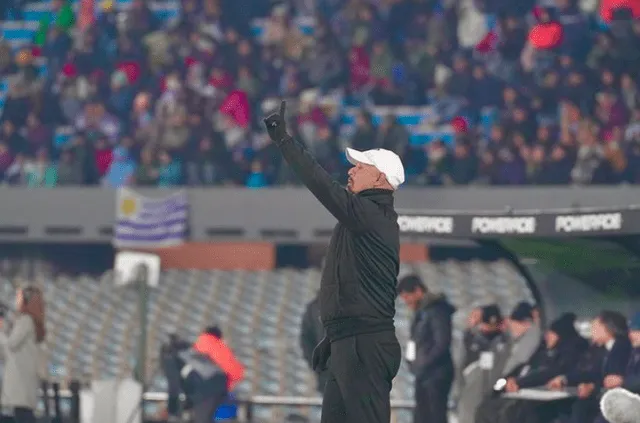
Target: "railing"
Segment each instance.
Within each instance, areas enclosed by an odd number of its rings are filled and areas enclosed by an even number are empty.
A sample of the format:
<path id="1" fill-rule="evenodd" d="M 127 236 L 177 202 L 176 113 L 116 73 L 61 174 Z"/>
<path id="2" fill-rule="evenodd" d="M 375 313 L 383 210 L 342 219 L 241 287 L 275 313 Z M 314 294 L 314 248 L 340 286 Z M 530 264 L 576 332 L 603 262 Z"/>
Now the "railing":
<path id="1" fill-rule="evenodd" d="M 297 406 L 301 407 L 314 406 L 322 406 L 322 398 L 318 397 L 269 396 L 258 395 L 248 398 L 235 400 L 238 406 L 238 422 L 251 422 L 254 406 Z M 416 402 L 407 400 L 391 400 L 391 408 L 392 412 L 391 419 L 391 423 L 395 423 L 397 420 L 395 413 L 400 410 L 412 410 Z M 143 394 L 143 400 L 151 402 L 163 402 L 167 401 L 168 397 L 167 393 L 163 392 L 147 392 Z M 60 390 L 60 398 L 72 398 L 72 392 L 69 390 Z M 49 395 L 50 397 L 54 394 L 50 391 Z"/>

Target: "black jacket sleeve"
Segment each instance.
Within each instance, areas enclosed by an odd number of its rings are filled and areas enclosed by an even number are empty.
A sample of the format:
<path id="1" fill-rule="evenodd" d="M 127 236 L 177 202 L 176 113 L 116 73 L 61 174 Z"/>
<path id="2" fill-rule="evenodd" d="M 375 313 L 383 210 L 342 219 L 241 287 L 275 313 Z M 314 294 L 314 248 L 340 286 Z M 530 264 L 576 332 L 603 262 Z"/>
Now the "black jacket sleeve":
<path id="1" fill-rule="evenodd" d="M 599 386 L 603 383 L 605 377 L 609 375 L 624 375 L 631 351 L 631 347 L 629 341 L 624 339 L 617 340 L 610 352 L 605 352 L 604 356 L 600 356 L 595 358 L 586 369 L 567 374 L 567 381 L 569 386 L 574 386 L 583 383 L 593 383 Z"/>
<path id="2" fill-rule="evenodd" d="M 601 368 L 596 366 L 588 368 L 579 369 L 569 372 L 566 376 L 567 386 L 576 386 L 583 383 L 588 383 L 601 384 L 603 380 Z"/>
<path id="3" fill-rule="evenodd" d="M 538 365 L 534 365 L 530 372 L 518 379 L 518 385 L 522 388 L 542 386 L 555 377 L 568 374 L 576 364 L 576 358 L 583 356 L 588 347 L 586 341 L 580 340 L 576 340 L 559 347 L 556 355 L 552 358 L 548 358 L 543 355 Z M 540 354 L 545 354 L 546 348 L 542 341 Z"/>
<path id="4" fill-rule="evenodd" d="M 623 385 L 622 387 L 634 393 L 639 394 L 640 394 L 640 375 L 633 375 L 631 376 L 626 376 L 624 379 Z"/>
<path id="5" fill-rule="evenodd" d="M 476 340 L 477 336 L 474 329 L 468 329 L 464 331 L 463 338 L 462 365 L 463 370 L 469 365 L 474 362 L 478 359 L 478 352 L 474 351 L 472 347 Z"/>
<path id="6" fill-rule="evenodd" d="M 429 317 L 428 324 L 424 325 L 424 330 L 430 331 L 432 341 L 431 345 L 417 345 L 417 350 L 416 359 L 413 364 L 412 369 L 416 379 L 422 379 L 429 370 L 445 356 L 450 353 L 451 339 L 451 318 L 449 314 L 443 311 L 439 310 L 432 313 Z"/>
<path id="7" fill-rule="evenodd" d="M 517 383 L 520 388 L 528 388 L 541 386 L 545 384 L 555 377 L 563 374 L 567 370 L 568 366 L 564 363 L 558 362 L 546 366 L 542 366 L 532 370 L 524 376 L 517 378 Z"/>
<path id="8" fill-rule="evenodd" d="M 349 192 L 330 176 L 319 164 L 315 159 L 301 144 L 291 137 L 287 137 L 278 145 L 286 161 L 297 175 L 312 193 L 339 222 L 354 230 L 365 230 L 369 225 L 367 218 L 376 207 L 372 202 L 363 199 Z"/>
<path id="9" fill-rule="evenodd" d="M 314 320 L 313 312 L 311 303 L 306 309 L 302 320 L 300 338 L 300 346 L 305 360 L 311 369 L 312 363 L 313 351 L 317 344 L 317 335 L 315 331 L 316 326 Z"/>

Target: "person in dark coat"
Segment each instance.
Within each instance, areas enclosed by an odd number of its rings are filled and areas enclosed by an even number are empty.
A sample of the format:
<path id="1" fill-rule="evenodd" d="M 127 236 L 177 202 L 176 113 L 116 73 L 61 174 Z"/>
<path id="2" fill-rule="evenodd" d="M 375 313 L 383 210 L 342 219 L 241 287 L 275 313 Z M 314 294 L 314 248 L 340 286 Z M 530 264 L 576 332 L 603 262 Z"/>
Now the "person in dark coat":
<path id="1" fill-rule="evenodd" d="M 398 285 L 398 293 L 402 299 L 415 313 L 411 326 L 411 338 L 405 352 L 405 356 L 415 377 L 415 393 L 416 405 L 414 409 L 414 422 L 447 423 L 448 398 L 454 376 L 454 367 L 450 349 L 452 336 L 452 319 L 455 309 L 443 295 L 436 294 L 429 292 L 419 277 L 413 275 L 403 278 Z"/>
<path id="2" fill-rule="evenodd" d="M 179 397 L 183 390 L 179 367 L 178 353 L 190 347 L 189 343 L 180 339 L 177 334 L 170 334 L 168 342 L 162 345 L 160 353 L 162 369 L 167 381 L 167 391 L 168 395 L 167 410 L 170 421 L 177 420 L 179 416 L 180 406 L 180 401 Z"/>
<path id="3" fill-rule="evenodd" d="M 637 312 L 631 319 L 629 323 L 629 337 L 633 348 L 630 357 L 624 377 L 622 381 L 622 388 L 626 389 L 636 394 L 640 394 L 640 312 Z"/>
<path id="4" fill-rule="evenodd" d="M 305 360 L 313 371 L 313 351 L 317 345 L 321 342 L 324 337 L 324 328 L 320 316 L 319 297 L 316 295 L 312 301 L 308 304 L 302 319 L 300 338 L 300 346 Z M 316 372 L 318 384 L 317 388 L 320 393 L 323 394 L 327 378 L 326 371 L 320 370 Z"/>
<path id="5" fill-rule="evenodd" d="M 347 187 L 343 187 L 322 167 L 305 146 L 291 136 L 286 129 L 286 102 L 282 100 L 280 110 L 263 120 L 269 135 L 292 170 L 316 198 L 338 220 L 330 240 L 320 286 L 320 312 L 326 335 L 314 351 L 312 359 L 314 369 L 328 370 L 328 379 L 324 390 L 321 423 L 344 423 L 351 422 L 388 423 L 391 417 L 390 395 L 393 381 L 401 365 L 402 351 L 397 338 L 394 324 L 397 280 L 400 264 L 400 244 L 398 215 L 394 207 L 394 193 L 405 180 L 405 171 L 400 157 L 388 150 L 376 149 L 362 152 L 347 147 L 345 152 L 347 160 L 354 166 L 348 171 Z"/>
<path id="6" fill-rule="evenodd" d="M 507 336 L 503 338 L 496 338 L 496 342 L 491 349 L 482 355 L 474 367 L 470 366 L 470 369 L 465 376 L 465 385 L 458 404 L 458 420 L 462 423 L 475 423 L 479 408 L 487 398 L 493 395 L 495 385 L 507 375 L 511 374 L 528 362 L 539 349 L 542 335 L 539 325 L 535 322 L 534 311 L 535 306 L 525 301 L 521 301 L 513 309 L 507 320 L 505 329 Z"/>
<path id="7" fill-rule="evenodd" d="M 505 392 L 513 393 L 525 388 L 533 388 L 543 386 L 553 378 L 570 370 L 578 357 L 588 349 L 588 341 L 580 336 L 575 329 L 576 314 L 566 313 L 561 316 L 550 325 L 539 348 L 530 360 L 525 364 L 518 367 L 505 377 L 506 383 Z M 524 400 L 499 397 L 493 397 L 485 400 L 478 410 L 476 417 L 476 423 L 544 422 L 553 420 L 558 412 L 549 408 L 550 404 L 546 404 L 539 411 L 537 402 Z"/>
<path id="8" fill-rule="evenodd" d="M 627 318 L 618 312 L 605 310 L 600 313 L 592 322 L 591 333 L 592 342 L 601 350 L 601 354 L 594 354 L 589 365 L 556 377 L 546 385 L 552 389 L 562 389 L 567 386 L 577 387 L 578 398 L 573 404 L 570 415 L 570 423 L 577 423 L 592 422 L 599 415 L 599 399 L 601 391 L 613 387 L 612 380 L 624 376 L 631 353 L 632 347 L 629 339 Z"/>
<path id="9" fill-rule="evenodd" d="M 640 394 L 640 311 L 629 320 L 629 338 L 632 345 L 632 349 L 629 360 L 627 364 L 625 372 L 623 376 L 613 375 L 609 376 L 605 379 L 605 383 L 608 388 L 606 389 L 622 388 L 636 394 Z M 600 413 L 595 423 L 609 423 Z"/>
<path id="10" fill-rule="evenodd" d="M 468 327 L 463 336 L 464 354 L 462 361 L 462 369 L 479 359 L 481 353 L 491 348 L 494 339 L 504 335 L 502 328 L 503 322 L 503 317 L 497 304 L 491 304 L 472 310 L 468 320 Z"/>
<path id="11" fill-rule="evenodd" d="M 464 388 L 466 375 L 475 367 L 482 353 L 488 351 L 505 336 L 503 329 L 504 320 L 499 307 L 495 304 L 491 304 L 473 309 L 468 316 L 467 327 L 463 335 L 463 346 L 461 356 L 456 367 L 456 375 L 452 393 L 453 394 L 456 404 L 461 392 Z"/>

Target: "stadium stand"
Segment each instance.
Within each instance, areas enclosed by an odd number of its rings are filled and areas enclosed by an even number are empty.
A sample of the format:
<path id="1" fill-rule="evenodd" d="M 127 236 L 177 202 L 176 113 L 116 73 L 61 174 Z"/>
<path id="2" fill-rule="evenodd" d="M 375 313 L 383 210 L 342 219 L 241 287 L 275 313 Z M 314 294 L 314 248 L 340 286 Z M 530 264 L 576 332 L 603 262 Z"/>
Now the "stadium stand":
<path id="1" fill-rule="evenodd" d="M 77 45 L 49 40 L 43 23 L 63 1 L 28 2 L 21 19 L 2 22 L 3 42 L 8 45 L 2 77 L 3 117 L 22 130 L 26 116 L 7 109 L 10 81 L 26 71 L 42 76 L 36 96 L 50 104 L 61 104 L 63 117 L 41 112 L 29 130 L 41 134 L 38 142 L 24 148 L 24 140 L 5 134 L 8 151 L 3 152 L 3 171 L 6 182 L 46 186 L 85 183 L 157 185 L 230 183 L 255 187 L 294 182 L 273 158 L 260 128 L 260 117 L 271 108 L 276 97 L 292 99 L 298 136 L 311 146 L 330 170 L 339 175 L 345 164 L 339 151 L 346 145 L 364 148 L 383 144 L 404 154 L 411 183 L 419 185 L 463 184 L 477 182 L 505 185 L 531 183 L 611 184 L 638 181 L 638 81 L 633 69 L 638 68 L 640 24 L 630 21 L 639 11 L 611 14 L 604 2 L 600 12 L 588 1 L 529 2 L 517 7 L 499 1 L 489 5 L 471 0 L 417 2 L 410 14 L 402 12 L 403 1 L 389 10 L 355 1 L 340 9 L 322 0 L 310 10 L 293 1 L 266 7 L 259 2 L 241 13 L 224 1 L 150 1 L 148 11 L 131 12 L 131 0 L 95 2 L 100 38 L 78 28 L 72 21 L 63 25 Z M 162 90 L 168 79 L 185 89 L 186 98 L 177 100 L 192 123 L 164 138 L 142 133 L 164 121 L 159 111 L 173 96 Z M 73 119 L 89 99 L 76 91 L 82 86 L 97 91 L 88 104 L 106 106 L 99 131 L 86 130 L 84 117 Z M 31 163 L 40 147 L 53 147 L 38 162 L 49 170 L 49 178 L 40 177 L 34 166 L 18 164 L 9 172 L 14 155 L 26 154 L 26 163 Z M 103 64 L 87 64 L 83 44 L 101 52 Z M 68 165 L 78 156 L 94 156 L 80 171 Z M 140 29 L 127 17 L 134 13 L 150 22 Z M 166 59 L 167 49 L 181 49 L 180 60 Z M 215 149 L 201 151 L 200 140 L 211 139 Z M 333 62 L 337 68 L 314 76 L 313 68 L 323 69 Z M 151 151 L 143 161 L 139 152 L 152 143 Z M 115 148 L 122 156 L 126 163 L 112 161 Z M 399 125 L 382 125 L 390 114 Z M 124 38 L 134 50 L 122 53 Z M 137 103 L 134 120 L 126 108 Z M 296 40 L 296 48 L 281 41 L 285 38 Z M 169 148 L 169 157 L 156 151 Z M 328 141 L 321 148 L 316 138 Z"/>
<path id="2" fill-rule="evenodd" d="M 155 375 L 149 390 L 164 392 L 167 383 L 156 367 L 160 346 L 171 333 L 177 333 L 187 339 L 193 339 L 202 328 L 214 321 L 221 325 L 231 346 L 247 368 L 246 378 L 237 389 L 238 396 L 264 395 L 285 396 L 315 396 L 315 381 L 301 355 L 298 340 L 302 313 L 318 286 L 320 274 L 317 270 L 282 269 L 271 272 L 219 271 L 169 271 L 164 273 L 159 287 L 151 292 L 148 373 Z M 48 306 L 47 313 L 50 329 L 47 345 L 47 358 L 50 379 L 64 382 L 75 379 L 88 380 L 130 376 L 135 365 L 138 328 L 137 309 L 137 292 L 129 288 L 114 289 L 110 274 L 105 274 L 101 279 L 60 277 L 52 279 L 44 275 L 34 278 L 44 288 Z M 450 261 L 403 268 L 401 272 L 418 272 L 433 291 L 445 293 L 457 307 L 455 338 L 460 339 L 468 310 L 475 305 L 495 302 L 508 311 L 519 299 L 531 299 L 531 294 L 521 277 L 508 262 Z M 392 398 L 407 400 L 413 396 L 412 378 L 404 365 L 394 383 Z M 401 343 L 407 342 L 409 311 L 399 303 L 396 324 Z M 6 278 L 0 286 L 2 298 L 12 298 L 13 286 Z M 276 412 L 272 406 L 256 410 L 259 418 L 268 418 L 267 414 Z"/>

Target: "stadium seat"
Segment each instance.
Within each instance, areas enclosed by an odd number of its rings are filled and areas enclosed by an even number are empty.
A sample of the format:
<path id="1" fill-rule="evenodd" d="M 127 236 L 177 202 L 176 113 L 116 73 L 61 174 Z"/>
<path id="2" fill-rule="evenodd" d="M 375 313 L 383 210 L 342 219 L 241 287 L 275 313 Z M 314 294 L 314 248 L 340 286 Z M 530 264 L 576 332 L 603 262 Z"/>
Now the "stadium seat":
<path id="1" fill-rule="evenodd" d="M 166 341 L 168 333 L 175 332 L 191 340 L 206 326 L 214 323 L 221 325 L 226 339 L 246 367 L 245 379 L 238 387 L 239 394 L 282 395 L 315 395 L 315 380 L 303 359 L 298 344 L 301 317 L 307 304 L 315 294 L 319 285 L 319 271 L 283 269 L 270 272 L 169 271 L 164 273 L 159 287 L 152 290 L 149 300 L 150 320 L 147 370 L 152 377 L 150 389 L 163 390 L 166 383 L 155 367 L 161 344 Z M 134 367 L 137 354 L 137 292 L 131 287 L 114 289 L 109 274 L 100 279 L 40 278 L 47 297 L 49 334 L 47 351 L 51 379 L 86 378 L 104 378 L 129 375 Z M 425 280 L 430 290 L 445 293 L 459 311 L 454 317 L 454 338 L 460 339 L 468 311 L 479 302 L 497 302 L 505 314 L 518 300 L 531 300 L 531 293 L 515 269 L 506 260 L 490 263 L 476 261 L 464 262 L 449 261 L 440 263 L 426 263 L 401 270 L 401 274 L 416 272 Z M 413 394 L 412 377 L 404 362 L 393 386 L 392 399 L 411 399 Z M 397 334 L 402 346 L 407 342 L 411 312 L 398 301 L 396 321 Z M 9 281 L 1 281 L 0 292 L 5 299 L 15 295 Z M 255 410 L 256 416 L 275 412 L 273 407 L 259 408 Z M 306 410 L 312 415 L 318 411 L 313 407 Z M 287 413 L 286 408 L 277 408 L 277 413 Z"/>

